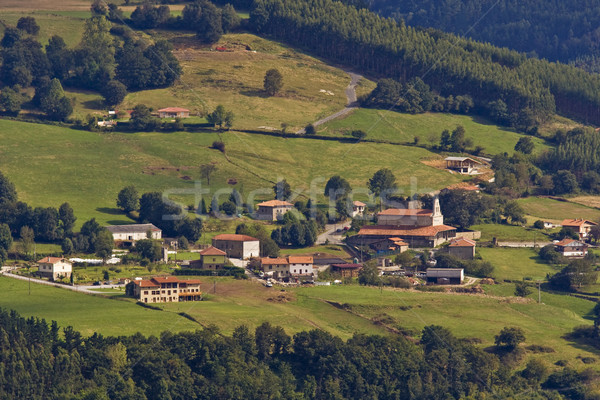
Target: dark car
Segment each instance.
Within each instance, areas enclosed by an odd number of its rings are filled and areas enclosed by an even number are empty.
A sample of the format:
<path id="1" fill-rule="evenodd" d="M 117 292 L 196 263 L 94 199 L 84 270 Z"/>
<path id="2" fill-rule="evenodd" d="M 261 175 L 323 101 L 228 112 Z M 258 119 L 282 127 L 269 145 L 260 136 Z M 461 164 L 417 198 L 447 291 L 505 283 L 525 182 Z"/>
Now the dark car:
<path id="1" fill-rule="evenodd" d="M 96 281 L 92 283 L 94 284 L 92 285 L 97 285 L 95 286 L 100 285 L 101 285 L 101 282 L 100 281 Z"/>

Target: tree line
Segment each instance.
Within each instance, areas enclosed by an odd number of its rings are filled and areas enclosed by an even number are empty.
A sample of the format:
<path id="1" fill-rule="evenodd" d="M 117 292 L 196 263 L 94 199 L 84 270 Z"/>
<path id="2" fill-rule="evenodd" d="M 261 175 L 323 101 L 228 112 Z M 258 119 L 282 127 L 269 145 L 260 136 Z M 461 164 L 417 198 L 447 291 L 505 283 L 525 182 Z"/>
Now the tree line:
<path id="1" fill-rule="evenodd" d="M 224 335 L 214 326 L 191 332 L 176 333 L 164 332 L 158 337 L 141 335 L 108 337 L 95 333 L 87 338 L 71 327 L 62 327 L 38 318 L 23 318 L 13 311 L 0 310 L 0 392 L 3 398 L 18 399 L 70 398 L 80 400 L 134 399 L 139 400 L 178 399 L 361 399 L 369 398 L 392 399 L 456 399 L 495 396 L 508 397 L 526 392 L 529 398 L 556 399 L 558 391 L 568 382 L 568 389 L 559 392 L 568 399 L 583 398 L 590 391 L 586 386 L 593 377 L 589 370 L 579 373 L 565 367 L 552 373 L 543 361 L 533 358 L 522 371 L 496 354 L 484 351 L 467 340 L 459 340 L 447 329 L 437 325 L 425 326 L 418 344 L 399 335 L 381 336 L 357 334 L 346 341 L 321 330 L 302 331 L 290 336 L 280 327 L 265 322 L 252 331 L 245 326 L 238 326 L 231 335 Z M 520 328 L 506 327 L 496 337 L 496 348 L 513 355 L 526 338 Z"/>
<path id="2" fill-rule="evenodd" d="M 506 112 L 512 121 L 531 120 L 534 124 L 544 120 L 555 112 L 589 122 L 600 122 L 600 77 L 574 67 L 528 58 L 523 54 L 443 33 L 412 28 L 391 19 L 385 19 L 369 11 L 330 0 L 291 1 L 287 0 L 257 0 L 250 16 L 250 27 L 257 32 L 268 34 L 293 45 L 305 48 L 331 61 L 359 68 L 366 72 L 390 78 L 405 83 L 417 76 L 442 96 L 471 96 L 475 110 L 491 110 L 500 100 L 506 107 Z"/>

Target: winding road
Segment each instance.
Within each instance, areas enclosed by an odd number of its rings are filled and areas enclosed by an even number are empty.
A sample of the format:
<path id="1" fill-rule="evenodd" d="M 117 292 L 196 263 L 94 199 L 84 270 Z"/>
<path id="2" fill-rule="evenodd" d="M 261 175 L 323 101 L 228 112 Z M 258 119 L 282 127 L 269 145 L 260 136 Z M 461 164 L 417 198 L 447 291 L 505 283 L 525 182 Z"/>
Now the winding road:
<path id="1" fill-rule="evenodd" d="M 313 126 L 318 127 L 318 126 L 345 115 L 353 111 L 359 107 L 356 94 L 356 87 L 358 83 L 363 76 L 347 70 L 344 71 L 350 75 L 351 81 L 347 88 L 346 87 L 345 92 L 347 99 L 347 104 L 345 108 L 337 112 L 319 120 L 313 123 Z M 298 134 L 305 134 L 305 130 L 304 128 L 296 132 Z"/>

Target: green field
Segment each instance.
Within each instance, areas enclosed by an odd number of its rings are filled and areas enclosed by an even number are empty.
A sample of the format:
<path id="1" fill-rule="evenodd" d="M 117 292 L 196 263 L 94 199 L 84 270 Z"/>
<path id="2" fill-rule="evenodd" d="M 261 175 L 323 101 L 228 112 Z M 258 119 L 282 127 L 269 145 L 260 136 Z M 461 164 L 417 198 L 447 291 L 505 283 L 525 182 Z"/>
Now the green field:
<path id="1" fill-rule="evenodd" d="M 10 26 L 16 26 L 18 19 L 24 16 L 33 16 L 40 27 L 40 31 L 36 38 L 44 47 L 48 42 L 49 38 L 55 35 L 61 36 L 69 47 L 73 47 L 81 41 L 85 19 L 90 17 L 89 6 L 87 11 L 39 11 L 34 8 L 33 11 L 2 11 L 0 19 Z M 4 35 L 4 28 L 0 23 L 0 35 Z M 0 11 L 4 8 L 0 5 Z"/>
<path id="2" fill-rule="evenodd" d="M 421 148 L 367 143 L 352 144 L 306 139 L 290 139 L 230 132 L 219 135 L 211 132 L 195 133 L 120 133 L 104 134 L 51 126 L 0 120 L 0 169 L 16 186 L 20 199 L 34 206 L 58 206 L 68 200 L 78 216 L 77 226 L 94 216 L 102 223 L 114 224 L 132 222 L 115 207 L 116 195 L 124 186 L 135 185 L 139 192 L 156 191 L 168 191 L 169 198 L 178 199 L 183 205 L 197 204 L 200 200 L 195 182 L 200 180 L 199 165 L 215 162 L 217 170 L 211 178 L 212 193 L 222 189 L 220 201 L 228 199 L 227 191 L 235 187 L 248 200 L 261 200 L 273 197 L 272 186 L 275 181 L 286 178 L 294 190 L 302 191 L 307 197 L 312 182 L 317 195 L 321 197 L 326 180 L 334 174 L 343 175 L 357 191 L 366 191 L 366 181 L 380 168 L 391 168 L 396 175 L 399 188 L 406 194 L 415 191 L 426 192 L 459 182 L 462 177 L 422 164 L 420 160 L 430 158 L 432 154 Z M 221 152 L 209 148 L 220 136 L 225 143 L 228 159 Z M 235 185 L 227 185 L 233 179 L 239 183 Z M 323 146 L 327 146 L 327 154 L 323 154 Z M 360 165 L 354 161 L 360 156 Z M 205 203 L 211 204 L 208 195 Z"/>
<path id="3" fill-rule="evenodd" d="M 0 276 L 0 307 L 14 309 L 25 317 L 35 316 L 51 320 L 56 320 L 61 327 L 72 326 L 86 336 L 91 335 L 96 332 L 106 335 L 127 335 L 141 332 L 147 335 L 157 335 L 161 332 L 167 330 L 175 332 L 198 329 L 198 325 L 176 314 L 147 309 L 137 305 L 130 300 L 124 301 L 112 300 L 44 285 L 31 284 L 31 295 L 28 294 L 28 282 Z"/>
<path id="4" fill-rule="evenodd" d="M 588 207 L 584 205 L 550 199 L 550 198 L 529 197 L 527 198 L 519 199 L 518 202 L 524 210 L 526 214 L 545 220 L 552 220 L 560 222 L 564 219 L 572 219 L 579 218 L 588 219 L 592 221 L 596 221 L 600 220 L 600 210 L 592 207 Z"/>
<path id="5" fill-rule="evenodd" d="M 478 224 L 470 227 L 469 229 L 481 231 L 481 241 L 491 241 L 494 237 L 501 241 L 526 241 L 531 242 L 535 241 L 546 242 L 550 240 L 546 231 L 516 225 L 498 224 Z"/>
<path id="6" fill-rule="evenodd" d="M 403 143 L 413 143 L 414 137 L 418 135 L 420 144 L 433 145 L 439 145 L 441 132 L 445 129 L 451 131 L 460 124 L 466 129 L 466 137 L 472 139 L 474 146 L 483 146 L 485 154 L 496 154 L 505 152 L 512 153 L 518 140 L 523 136 L 508 128 L 499 127 L 491 122 L 479 117 L 440 113 L 408 114 L 384 110 L 364 109 L 358 109 L 351 115 L 345 118 L 328 123 L 324 128 L 319 127 L 319 134 L 342 135 L 347 135 L 353 130 L 362 130 L 367 132 L 367 138 Z M 536 146 L 534 151 L 538 152 L 549 147 L 542 140 L 537 138 L 532 138 Z"/>
<path id="7" fill-rule="evenodd" d="M 495 267 L 494 273 L 494 277 L 498 280 L 508 279 L 513 280 L 522 280 L 523 278 L 540 279 L 545 280 L 547 273 L 553 274 L 559 271 L 561 267 L 554 267 L 548 264 L 544 263 L 539 259 L 537 251 L 531 248 L 487 248 L 481 247 L 477 249 L 483 260 L 488 261 Z"/>

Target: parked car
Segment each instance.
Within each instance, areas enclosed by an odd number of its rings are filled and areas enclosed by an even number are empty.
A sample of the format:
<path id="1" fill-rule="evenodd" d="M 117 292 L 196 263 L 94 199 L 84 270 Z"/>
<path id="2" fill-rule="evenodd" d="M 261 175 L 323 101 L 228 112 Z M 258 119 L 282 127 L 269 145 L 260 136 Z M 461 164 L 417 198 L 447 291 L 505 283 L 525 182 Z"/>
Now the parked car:
<path id="1" fill-rule="evenodd" d="M 94 284 L 93 285 L 97 286 L 102 284 L 101 283 L 100 281 L 96 281 L 92 283 Z"/>

